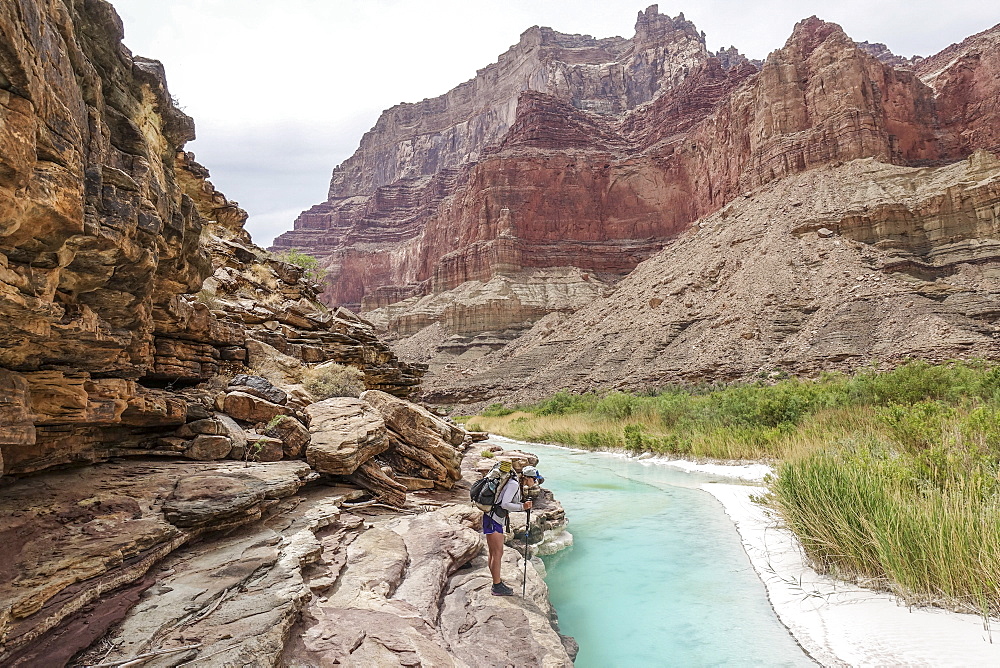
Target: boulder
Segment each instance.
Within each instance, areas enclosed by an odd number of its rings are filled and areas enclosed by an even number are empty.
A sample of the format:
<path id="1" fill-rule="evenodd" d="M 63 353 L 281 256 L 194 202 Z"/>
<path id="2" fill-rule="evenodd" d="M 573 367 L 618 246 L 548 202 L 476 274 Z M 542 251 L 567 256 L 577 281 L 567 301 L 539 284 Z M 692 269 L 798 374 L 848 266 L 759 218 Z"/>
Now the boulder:
<path id="1" fill-rule="evenodd" d="M 444 421 L 418 405 L 377 390 L 371 390 L 362 394 L 362 398 L 378 410 L 390 431 L 390 447 L 385 458 L 398 473 L 434 480 L 438 487 L 451 488 L 460 477 L 461 455 L 455 447 L 464 441 L 466 433 L 463 429 Z"/>
<path id="2" fill-rule="evenodd" d="M 264 491 L 249 480 L 235 476 L 206 473 L 188 476 L 179 481 L 163 506 L 163 512 L 168 522 L 178 527 L 195 527 L 222 524 L 228 526 L 254 520 L 261 515 L 259 505 L 265 498 Z"/>
<path id="3" fill-rule="evenodd" d="M 268 344 L 249 337 L 246 342 L 248 357 L 247 366 L 266 374 L 271 383 L 275 383 L 282 386 L 298 384 L 301 380 L 303 365 L 300 360 L 285 354 Z"/>
<path id="4" fill-rule="evenodd" d="M 243 458 L 252 462 L 273 462 L 280 461 L 284 455 L 284 446 L 281 440 L 267 435 L 250 432 L 248 436 L 247 446 Z"/>
<path id="5" fill-rule="evenodd" d="M 316 402 L 317 399 L 301 384 L 289 385 L 283 387 L 287 394 L 287 405 L 301 409 L 305 409 L 309 405 Z"/>
<path id="6" fill-rule="evenodd" d="M 372 457 L 385 451 L 389 446 L 385 423 L 377 411 L 368 403 L 359 399 L 346 397 L 328 399 L 311 405 L 305 409 L 311 421 L 310 432 L 311 440 L 306 449 L 307 462 L 317 471 L 338 475 L 349 475 Z"/>
<path id="7" fill-rule="evenodd" d="M 407 442 L 421 448 L 423 443 L 435 444 L 439 440 L 453 446 L 461 445 L 466 435 L 465 430 L 434 415 L 426 409 L 414 403 L 378 390 L 370 390 L 362 393 L 361 398 L 376 408 L 383 417 L 388 427 L 400 435 Z"/>
<path id="8" fill-rule="evenodd" d="M 281 389 L 276 387 L 268 380 L 261 376 L 240 374 L 234 377 L 229 384 L 230 391 L 240 391 L 257 396 L 272 403 L 283 405 L 287 402 L 287 393 Z"/>
<path id="9" fill-rule="evenodd" d="M 245 430 L 233 419 L 229 416 L 223 413 L 216 413 L 213 418 L 218 422 L 220 429 L 219 434 L 226 436 L 231 440 L 234 449 L 238 448 L 241 449 L 245 447 L 247 442 L 247 438 Z"/>
<path id="10" fill-rule="evenodd" d="M 305 447 L 310 443 L 310 436 L 309 429 L 296 419 L 288 416 L 276 418 L 277 422 L 268 427 L 264 433 L 270 437 L 279 439 L 282 443 L 285 456 L 291 458 L 298 458 L 303 454 Z"/>
<path id="11" fill-rule="evenodd" d="M 292 413 L 291 409 L 242 391 L 235 391 L 226 395 L 223 401 L 223 411 L 234 419 L 252 423 L 262 422 L 266 423 L 278 415 L 288 415 Z"/>
<path id="12" fill-rule="evenodd" d="M 218 435 L 222 434 L 222 427 L 218 422 L 210 418 L 206 418 L 193 421 L 188 423 L 178 431 L 186 430 L 191 432 L 192 435 L 197 434 Z"/>
<path id="13" fill-rule="evenodd" d="M 184 451 L 186 457 L 196 460 L 207 461 L 221 459 L 225 458 L 229 454 L 233 447 L 232 441 L 226 436 L 198 434 L 191 442 Z"/>

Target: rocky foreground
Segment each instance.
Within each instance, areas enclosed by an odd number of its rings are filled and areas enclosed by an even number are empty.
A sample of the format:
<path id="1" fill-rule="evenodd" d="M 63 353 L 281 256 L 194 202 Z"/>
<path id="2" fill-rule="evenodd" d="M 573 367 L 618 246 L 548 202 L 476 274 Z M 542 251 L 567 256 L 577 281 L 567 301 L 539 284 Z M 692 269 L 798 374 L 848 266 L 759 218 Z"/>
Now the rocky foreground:
<path id="1" fill-rule="evenodd" d="M 529 568 L 526 599 L 492 597 L 478 512 L 468 502 L 467 489 L 482 458 L 475 450 L 465 455 L 459 484 L 452 490 L 414 491 L 400 510 L 363 500 L 366 491 L 343 480 L 317 473 L 304 462 L 251 463 L 124 460 L 30 477 L 8 485 L 0 502 L 4 573 L 0 583 L 0 663 L 10 666 L 117 665 L 146 656 L 143 666 L 177 666 L 196 659 L 208 665 L 293 666 L 361 665 L 395 666 L 572 665 L 573 642 L 556 631 L 544 581 L 535 567 Z M 563 509 L 546 493 L 539 500 L 533 541 L 563 529 Z M 520 583 L 523 562 L 515 549 L 509 547 L 504 558 L 505 580 Z M 523 453 L 500 453 L 521 466 L 538 460 Z"/>

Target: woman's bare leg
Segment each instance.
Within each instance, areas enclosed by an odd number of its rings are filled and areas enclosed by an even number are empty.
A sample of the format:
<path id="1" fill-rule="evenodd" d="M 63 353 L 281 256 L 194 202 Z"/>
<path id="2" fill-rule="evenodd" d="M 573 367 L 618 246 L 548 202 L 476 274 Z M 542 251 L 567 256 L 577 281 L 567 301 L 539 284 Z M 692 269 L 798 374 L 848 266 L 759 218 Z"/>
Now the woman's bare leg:
<path id="1" fill-rule="evenodd" d="M 486 534 L 486 538 L 488 546 L 488 562 L 494 585 L 501 582 L 501 569 L 502 557 L 504 546 L 504 533 L 497 532 L 495 533 Z"/>

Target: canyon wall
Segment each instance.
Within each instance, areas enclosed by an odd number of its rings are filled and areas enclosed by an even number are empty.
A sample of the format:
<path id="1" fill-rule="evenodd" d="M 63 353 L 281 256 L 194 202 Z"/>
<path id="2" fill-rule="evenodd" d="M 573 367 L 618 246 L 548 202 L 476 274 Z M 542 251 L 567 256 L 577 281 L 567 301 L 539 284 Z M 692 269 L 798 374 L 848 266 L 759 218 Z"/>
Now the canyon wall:
<path id="1" fill-rule="evenodd" d="M 990 101 L 995 99 L 989 48 L 995 33 L 987 31 L 962 47 L 962 58 L 948 57 L 949 75 L 929 77 L 924 72 L 941 59 L 898 59 L 882 45 L 856 44 L 837 26 L 812 17 L 797 24 L 785 46 L 771 53 L 763 63 L 752 63 L 731 48 L 713 55 L 704 50 L 704 39 L 688 21 L 658 15 L 655 6 L 640 14 L 632 40 L 593 40 L 535 28 L 477 78 L 442 97 L 387 111 L 353 157 L 335 170 L 329 200 L 302 214 L 291 230 L 274 242 L 277 248 L 298 247 L 325 259 L 331 273 L 324 300 L 363 308 L 373 320 L 397 333 L 412 330 L 412 322 L 438 322 L 451 334 L 463 334 L 441 315 L 430 321 L 423 305 L 411 317 L 405 308 L 422 298 L 449 292 L 469 281 L 485 284 L 498 275 L 527 286 L 542 270 L 573 267 L 613 282 L 687 230 L 693 222 L 752 190 L 804 170 L 866 157 L 897 165 L 941 165 L 995 144 Z M 441 122 L 457 133 L 467 115 L 442 111 L 465 109 L 454 101 L 461 90 L 489 106 L 501 90 L 507 115 L 488 132 L 448 144 L 476 146 L 444 157 L 405 144 L 442 136 Z M 499 297 L 487 308 L 477 296 L 476 314 L 461 320 L 480 322 L 481 331 L 501 330 L 509 324 L 510 306 Z M 532 60 L 545 76 L 517 78 L 512 64 Z M 576 304 L 548 302 L 549 311 L 572 311 Z M 539 317 L 540 310 L 524 311 L 522 326 Z M 491 307 L 498 313 L 495 323 L 481 314 Z M 462 308 L 458 296 L 450 299 L 452 313 Z"/>
<path id="2" fill-rule="evenodd" d="M 105 0 L 13 0 L 0 5 L 0 483 L 0 660 L 3 666 L 130 665 L 258 665 L 353 664 L 462 666 L 507 661 L 571 667 L 575 644 L 556 631 L 544 581 L 535 568 L 520 569 L 515 551 L 506 548 L 503 569 L 508 580 L 527 576 L 527 594 L 517 603 L 492 597 L 478 511 L 468 505 L 467 488 L 478 475 L 462 454 L 486 434 L 471 434 L 407 400 L 427 366 L 404 363 L 378 338 L 372 324 L 345 309 L 330 309 L 317 300 L 316 271 L 257 248 L 243 228 L 247 214 L 213 187 L 207 170 L 182 148 L 194 135 L 194 123 L 173 104 L 160 63 L 132 55 L 122 44 L 122 21 Z M 562 531 L 565 514 L 549 493 L 540 496 L 538 530 Z M 521 452 L 496 452 L 519 468 L 538 459 Z"/>
<path id="3" fill-rule="evenodd" d="M 997 74 L 1000 69 L 1000 24 L 973 36 L 958 44 L 954 44 L 937 54 L 918 63 L 915 68 L 923 80 L 935 89 L 940 129 L 953 143 L 958 153 L 967 153 L 976 149 L 1000 150 L 1000 111 L 996 102 L 1000 97 L 1000 84 Z"/>
<path id="4" fill-rule="evenodd" d="M 1000 158 L 984 150 L 948 166 L 915 168 L 890 165 L 868 158 L 803 172 L 774 182 L 704 218 L 674 242 L 644 262 L 607 293 L 571 314 L 550 313 L 512 342 L 474 360 L 457 358 L 436 370 L 421 387 L 427 401 L 462 404 L 499 401 L 511 405 L 539 401 L 561 388 L 577 392 L 618 390 L 647 391 L 682 383 L 751 382 L 787 375 L 812 375 L 824 371 L 852 371 L 872 365 L 893 366 L 913 358 L 942 362 L 952 359 L 1000 359 Z"/>
<path id="5" fill-rule="evenodd" d="M 212 398 L 184 388 L 247 368 L 256 341 L 306 362 L 338 360 L 363 370 L 369 387 L 406 395 L 418 381 L 423 369 L 400 363 L 367 323 L 346 312 L 332 312 L 315 300 L 316 292 L 301 268 L 276 260 L 254 245 L 242 228 L 247 214 L 211 186 L 207 170 L 182 148 L 194 135 L 194 123 L 173 104 L 160 63 L 133 55 L 121 44 L 123 25 L 111 6 L 103 1 L 41 3 L 19 0 L 0 6 L 0 258 L 0 447 L 4 474 L 26 473 L 55 465 L 133 453 L 171 456 L 184 451 L 192 438 L 164 444 L 160 437 L 211 409 Z"/>
<path id="6" fill-rule="evenodd" d="M 681 81 L 708 57 L 703 37 L 683 15 L 673 18 L 659 14 L 655 5 L 638 15 L 635 36 L 631 39 L 565 35 L 546 28 L 531 28 L 495 63 L 479 71 L 476 78 L 437 98 L 386 110 L 374 128 L 365 135 L 356 154 L 334 170 L 328 201 L 302 213 L 291 230 L 274 241 L 276 249 L 299 248 L 328 259 L 332 286 L 324 293 L 329 304 L 360 305 L 365 295 L 381 287 L 411 285 L 410 292 L 429 293 L 431 285 L 414 286 L 432 278 L 434 264 L 457 246 L 424 239 L 427 222 L 447 198 L 482 185 L 470 182 L 470 167 L 483 158 L 484 152 L 498 143 L 526 111 L 520 95 L 525 91 L 545 93 L 569 110 L 580 110 L 578 118 L 613 117 L 650 101 Z M 460 230 L 464 236 L 486 241 L 495 239 L 496 218 L 480 231 Z M 473 250 L 468 262 L 491 265 L 491 259 Z M 634 258 L 621 264 L 634 267 Z M 574 256 L 569 248 L 561 256 Z M 569 265 L 587 267 L 584 261 Z"/>

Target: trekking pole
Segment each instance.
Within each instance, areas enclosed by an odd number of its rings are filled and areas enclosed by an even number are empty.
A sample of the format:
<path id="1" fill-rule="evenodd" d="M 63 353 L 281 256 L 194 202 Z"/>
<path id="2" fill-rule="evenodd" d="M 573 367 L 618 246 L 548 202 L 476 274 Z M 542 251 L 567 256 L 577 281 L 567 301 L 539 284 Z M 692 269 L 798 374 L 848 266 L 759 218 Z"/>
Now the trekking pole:
<path id="1" fill-rule="evenodd" d="M 526 511 L 525 542 L 524 565 L 524 572 L 522 586 L 522 597 L 524 597 L 526 592 L 526 583 L 529 552 L 530 548 L 529 545 L 530 523 L 531 510 L 530 508 Z"/>

